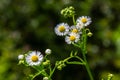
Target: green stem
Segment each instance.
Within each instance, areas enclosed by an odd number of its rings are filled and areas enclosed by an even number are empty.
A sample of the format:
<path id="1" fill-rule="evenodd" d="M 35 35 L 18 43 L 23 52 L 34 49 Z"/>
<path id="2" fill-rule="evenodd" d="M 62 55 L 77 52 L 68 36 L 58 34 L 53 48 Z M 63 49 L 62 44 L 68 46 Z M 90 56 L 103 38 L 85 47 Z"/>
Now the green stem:
<path id="1" fill-rule="evenodd" d="M 75 46 L 79 48 L 81 48 L 81 46 L 77 44 L 72 44 Z"/>
<path id="2" fill-rule="evenodd" d="M 73 24 L 76 25 L 75 18 L 74 14 L 72 17 L 73 20 Z"/>
<path id="3" fill-rule="evenodd" d="M 72 57 L 69 57 L 63 60 L 63 62 L 65 62 L 74 57 L 75 56 L 70 56 Z"/>
<path id="4" fill-rule="evenodd" d="M 42 70 L 43 68 L 43 66 L 39 67 L 35 66 L 31 66 L 38 71 L 38 75 L 37 73 L 33 79 L 40 74 L 41 74 L 44 76 L 48 76 L 48 75 L 45 70 L 46 69 Z M 41 72 L 42 73 L 40 73 L 40 72 Z"/>
<path id="5" fill-rule="evenodd" d="M 31 80 L 35 79 L 34 78 L 42 73 L 42 71 L 41 71 L 37 73 L 33 76 Z"/>
<path id="6" fill-rule="evenodd" d="M 83 42 L 81 50 L 82 48 L 82 51 L 83 57 L 86 64 L 85 66 L 87 71 L 90 78 L 90 80 L 94 80 L 91 72 L 86 58 L 87 49 L 86 51 L 87 38 L 86 29 L 84 27 L 83 32 L 82 38 Z"/>
<path id="7" fill-rule="evenodd" d="M 52 71 L 50 71 L 49 79 L 51 80 L 51 78 L 57 66 L 55 64 L 55 66 Z"/>
<path id="8" fill-rule="evenodd" d="M 94 80 L 91 72 L 87 61 L 86 58 L 85 54 L 83 52 L 83 57 L 86 64 L 85 66 L 87 71 L 90 78 L 90 80 Z"/>
<path id="9" fill-rule="evenodd" d="M 75 57 L 81 61 L 81 62 L 85 64 L 85 63 L 80 57 L 76 56 Z"/>
<path id="10" fill-rule="evenodd" d="M 76 64 L 81 65 L 85 65 L 85 63 L 77 62 L 76 61 L 70 62 L 67 61 L 66 63 L 69 64 Z"/>
<path id="11" fill-rule="evenodd" d="M 51 64 L 49 64 L 49 70 L 51 74 L 52 69 L 51 68 Z"/>

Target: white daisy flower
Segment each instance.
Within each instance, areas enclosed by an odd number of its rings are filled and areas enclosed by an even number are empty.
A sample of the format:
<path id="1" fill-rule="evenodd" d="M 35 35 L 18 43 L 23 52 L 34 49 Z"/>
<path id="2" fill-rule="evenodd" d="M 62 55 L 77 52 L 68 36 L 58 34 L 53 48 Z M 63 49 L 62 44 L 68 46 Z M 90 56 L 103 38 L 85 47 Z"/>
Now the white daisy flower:
<path id="1" fill-rule="evenodd" d="M 80 29 L 76 26 L 75 27 L 74 25 L 70 27 L 70 33 L 81 34 L 81 33 Z"/>
<path id="2" fill-rule="evenodd" d="M 81 16 L 83 17 L 79 17 L 77 20 L 77 23 L 81 23 L 81 22 L 85 25 L 83 26 L 87 26 L 92 22 L 90 17 L 86 16 Z"/>
<path id="3" fill-rule="evenodd" d="M 81 22 L 80 22 L 76 24 L 76 28 L 80 29 L 81 30 L 84 26 L 85 25 Z"/>
<path id="4" fill-rule="evenodd" d="M 73 33 L 69 34 L 69 35 L 65 37 L 65 40 L 68 44 L 75 43 L 79 41 L 80 35 L 78 34 Z"/>
<path id="5" fill-rule="evenodd" d="M 58 24 L 55 28 L 55 33 L 60 36 L 62 36 L 66 35 L 69 31 L 69 25 L 66 23 L 62 23 Z"/>
<path id="6" fill-rule="evenodd" d="M 30 66 L 37 65 L 41 64 L 41 63 L 43 59 L 43 54 L 42 56 L 41 52 L 37 51 L 33 51 L 29 53 L 26 57 L 26 61 Z"/>
<path id="7" fill-rule="evenodd" d="M 45 53 L 49 55 L 49 53 L 50 55 L 52 51 L 51 50 L 51 49 L 47 49 L 46 48 Z"/>
<path id="8" fill-rule="evenodd" d="M 24 59 L 24 55 L 20 54 L 19 56 L 18 54 L 18 59 L 20 60 Z"/>

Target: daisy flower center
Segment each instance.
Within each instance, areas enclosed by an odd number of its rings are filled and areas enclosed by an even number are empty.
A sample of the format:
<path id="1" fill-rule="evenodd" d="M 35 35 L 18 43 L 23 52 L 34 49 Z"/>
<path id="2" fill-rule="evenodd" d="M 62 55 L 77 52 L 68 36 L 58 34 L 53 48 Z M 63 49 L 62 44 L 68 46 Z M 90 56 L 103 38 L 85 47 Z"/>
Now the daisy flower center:
<path id="1" fill-rule="evenodd" d="M 31 59 L 33 62 L 37 62 L 38 60 L 38 56 L 34 55 L 31 57 Z"/>
<path id="2" fill-rule="evenodd" d="M 86 18 L 82 18 L 81 22 L 82 21 L 84 23 L 88 22 L 87 21 L 87 19 Z"/>
<path id="3" fill-rule="evenodd" d="M 78 30 L 77 29 L 73 29 L 72 32 L 74 33 L 78 33 Z"/>
<path id="4" fill-rule="evenodd" d="M 63 26 L 61 26 L 58 28 L 60 32 L 64 32 L 65 31 L 65 27 Z"/>
<path id="5" fill-rule="evenodd" d="M 68 38 L 72 41 L 73 41 L 77 38 L 75 36 L 71 36 Z"/>

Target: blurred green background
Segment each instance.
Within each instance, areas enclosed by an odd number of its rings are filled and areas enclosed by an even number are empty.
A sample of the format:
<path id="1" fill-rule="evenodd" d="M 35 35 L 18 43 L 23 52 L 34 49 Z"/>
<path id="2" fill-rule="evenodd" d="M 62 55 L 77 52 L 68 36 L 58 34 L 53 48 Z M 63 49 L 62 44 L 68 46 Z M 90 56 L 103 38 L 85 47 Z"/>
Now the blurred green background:
<path id="1" fill-rule="evenodd" d="M 96 80 L 101 80 L 102 77 L 106 77 L 108 73 L 113 73 L 114 75 L 113 80 L 120 80 L 120 0 L 0 0 L 0 80 L 27 80 L 28 73 L 29 74 L 36 72 L 30 68 L 23 65 L 17 65 L 18 61 L 17 57 L 19 54 L 23 54 L 27 51 L 32 50 L 38 50 L 42 52 L 44 54 L 45 49 L 50 48 L 53 52 L 50 56 L 50 58 L 53 64 L 56 60 L 60 60 L 65 58 L 70 55 L 69 54 L 72 49 L 77 50 L 76 48 L 70 45 L 66 44 L 63 37 L 56 36 L 54 32 L 54 28 L 57 24 L 62 22 L 66 22 L 70 25 L 72 25 L 72 19 L 67 19 L 60 15 L 60 10 L 68 6 L 72 6 L 75 7 L 76 13 L 76 18 L 80 16 L 85 15 L 90 16 L 92 19 L 92 23 L 89 27 L 93 35 L 92 37 L 88 38 L 88 46 L 87 44 L 88 51 L 87 58 L 93 74 L 95 79 Z M 63 69 L 62 71 L 56 70 L 53 76 L 53 80 L 89 80 L 89 78 L 85 68 L 83 66 L 73 65 L 69 65 Z M 43 80 L 39 76 L 34 79 L 37 80 Z"/>

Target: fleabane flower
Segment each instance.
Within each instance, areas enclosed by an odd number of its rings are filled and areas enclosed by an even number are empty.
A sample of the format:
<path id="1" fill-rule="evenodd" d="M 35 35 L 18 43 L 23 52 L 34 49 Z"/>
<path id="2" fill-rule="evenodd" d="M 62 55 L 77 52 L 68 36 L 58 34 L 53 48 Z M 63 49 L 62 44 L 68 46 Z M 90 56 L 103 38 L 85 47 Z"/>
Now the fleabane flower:
<path id="1" fill-rule="evenodd" d="M 37 51 L 32 51 L 31 53 L 30 51 L 26 57 L 26 61 L 28 65 L 32 66 L 36 65 L 40 65 L 43 59 L 43 54 L 42 56 L 41 52 Z"/>
<path id="2" fill-rule="evenodd" d="M 83 17 L 79 17 L 76 22 L 78 23 L 76 24 L 81 23 L 79 24 L 83 23 L 85 27 L 86 26 L 87 26 L 92 22 L 90 17 L 86 16 L 81 16 Z"/>
<path id="3" fill-rule="evenodd" d="M 82 30 L 80 29 L 84 28 L 84 23 L 80 22 L 77 22 L 76 27 L 76 28 Z"/>
<path id="4" fill-rule="evenodd" d="M 63 36 L 67 34 L 68 34 L 69 30 L 69 25 L 66 23 L 62 23 L 58 24 L 55 28 L 55 33 L 59 36 Z"/>
<path id="5" fill-rule="evenodd" d="M 74 25 L 70 27 L 70 34 L 73 33 L 77 34 L 81 34 L 81 29 L 79 29 L 76 25 L 75 27 Z"/>
<path id="6" fill-rule="evenodd" d="M 75 33 L 73 33 L 69 34 L 69 35 L 65 37 L 65 41 L 69 44 L 76 43 L 79 41 L 80 35 Z"/>

